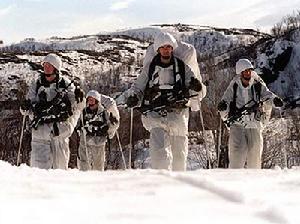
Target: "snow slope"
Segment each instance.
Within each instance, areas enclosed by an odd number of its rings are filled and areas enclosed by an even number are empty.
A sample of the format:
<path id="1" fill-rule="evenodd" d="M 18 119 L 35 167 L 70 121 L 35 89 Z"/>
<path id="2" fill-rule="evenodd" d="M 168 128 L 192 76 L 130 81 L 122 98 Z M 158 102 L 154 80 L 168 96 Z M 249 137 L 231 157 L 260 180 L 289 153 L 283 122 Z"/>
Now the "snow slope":
<path id="1" fill-rule="evenodd" d="M 4 162 L 0 162 L 0 223 L 25 223 L 36 224 L 83 223 L 87 224 L 102 223 L 128 223 L 132 224 L 149 223 L 232 223 L 254 224 L 267 223 L 300 223 L 300 218 L 297 213 L 300 208 L 300 173 L 298 169 L 286 170 L 200 170 L 180 173 L 157 170 L 136 170 L 95 172 L 81 172 L 75 169 L 66 171 L 58 170 L 41 170 L 24 166 L 14 167 Z"/>

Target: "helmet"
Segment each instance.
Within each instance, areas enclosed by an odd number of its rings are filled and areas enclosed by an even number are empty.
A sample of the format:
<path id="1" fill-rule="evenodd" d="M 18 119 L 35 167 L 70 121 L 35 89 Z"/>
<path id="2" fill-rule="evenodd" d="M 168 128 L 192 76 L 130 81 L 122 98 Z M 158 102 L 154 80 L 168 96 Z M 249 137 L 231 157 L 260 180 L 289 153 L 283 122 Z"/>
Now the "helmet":
<path id="1" fill-rule="evenodd" d="M 50 63 L 51 65 L 59 71 L 60 71 L 62 64 L 62 62 L 59 56 L 55 54 L 51 53 L 52 54 L 48 54 L 43 60 L 41 64 L 43 65 L 46 62 Z"/>
<path id="2" fill-rule="evenodd" d="M 249 69 L 253 70 L 254 68 L 250 61 L 247 59 L 241 59 L 237 61 L 236 66 L 236 74 L 242 74 L 240 73 L 246 70 Z"/>

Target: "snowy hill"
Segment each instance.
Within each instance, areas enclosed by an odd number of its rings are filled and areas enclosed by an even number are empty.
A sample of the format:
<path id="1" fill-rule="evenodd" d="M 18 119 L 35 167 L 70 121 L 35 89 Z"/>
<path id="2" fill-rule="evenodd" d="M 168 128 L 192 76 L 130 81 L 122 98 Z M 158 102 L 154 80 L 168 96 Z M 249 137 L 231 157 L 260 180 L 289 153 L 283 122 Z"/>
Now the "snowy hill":
<path id="1" fill-rule="evenodd" d="M 111 33 L 116 34 L 129 36 L 150 42 L 152 42 L 157 34 L 161 32 L 168 32 L 175 36 L 177 39 L 182 40 L 189 43 L 194 45 L 198 52 L 200 57 L 208 56 L 206 55 L 210 54 L 218 54 L 226 52 L 230 49 L 238 47 L 242 45 L 248 45 L 257 41 L 262 38 L 270 37 L 268 35 L 254 30 L 248 29 L 234 29 L 236 28 L 228 29 L 205 26 L 192 25 L 184 24 L 161 24 L 159 25 L 155 25 L 148 27 L 127 30 Z"/>
<path id="2" fill-rule="evenodd" d="M 101 223 L 117 224 L 122 223 L 138 224 L 195 223 L 252 224 L 268 224 L 272 223 L 296 224 L 300 223 L 298 212 L 300 208 L 300 181 L 299 170 L 225 170 L 221 169 L 209 170 L 200 170 L 181 173 L 153 170 L 133 170 L 100 172 L 96 171 L 82 172 L 75 169 L 66 171 L 58 170 L 41 170 L 25 166 L 15 167 L 0 161 L 0 223 L 7 224 L 21 223 L 28 224 L 37 224 L 86 223 L 90 224 Z"/>
<path id="3" fill-rule="evenodd" d="M 38 75 L 42 68 L 40 62 L 47 53 L 54 52 L 62 57 L 63 65 L 63 73 L 73 79 L 77 78 L 81 80 L 85 89 L 96 89 L 102 93 L 114 96 L 128 88 L 140 72 L 144 55 L 147 47 L 153 40 L 154 36 L 163 31 L 171 32 L 177 39 L 185 41 L 194 45 L 197 51 L 200 70 L 208 90 L 208 95 L 204 98 L 202 106 L 204 117 L 204 125 L 207 130 L 217 130 L 219 122 L 216 106 L 229 82 L 235 74 L 234 66 L 237 60 L 242 57 L 251 58 L 257 68 L 257 72 L 265 79 L 272 90 L 284 98 L 288 96 L 299 96 L 299 87 L 300 81 L 297 75 L 299 70 L 300 58 L 299 54 L 300 34 L 299 30 L 292 32 L 288 35 L 276 38 L 254 30 L 244 29 L 225 29 L 212 27 L 182 24 L 162 24 L 126 30 L 103 34 L 80 36 L 69 38 L 52 37 L 45 40 L 26 39 L 22 42 L 7 46 L 0 47 L 0 153 L 0 159 L 14 163 L 16 151 L 6 150 L 6 147 L 17 149 L 21 117 L 18 111 L 20 99 L 24 98 L 29 83 Z M 128 131 L 129 113 L 121 110 L 122 124 L 120 130 L 121 141 L 125 146 L 129 143 L 128 138 Z M 27 127 L 25 138 L 23 157 L 24 161 L 28 161 L 29 151 L 30 131 Z M 190 130 L 196 131 L 200 129 L 199 113 L 191 114 Z M 145 142 L 148 134 L 144 131 L 134 133 L 134 140 L 136 144 L 140 139 Z M 140 120 L 140 114 L 135 113 L 135 130 L 142 130 Z M 272 125 L 268 134 L 272 139 L 278 132 Z M 272 161 L 269 157 L 266 163 L 268 168 L 280 163 Z M 199 143 L 203 144 L 203 136 L 196 139 L 197 144 L 195 148 L 198 153 Z M 214 142 L 210 140 L 211 148 L 211 157 L 215 158 Z M 206 155 L 197 155 L 201 160 L 200 164 L 205 164 Z M 282 153 L 278 147 L 276 157 L 281 158 Z M 292 155 L 297 157 L 300 155 L 296 152 Z M 211 139 L 217 139 L 213 135 Z M 76 159 L 76 151 L 73 155 Z"/>
<path id="4" fill-rule="evenodd" d="M 77 77 L 82 80 L 85 80 L 85 85 L 91 89 L 92 85 L 99 81 L 103 86 L 107 85 L 110 87 L 121 84 L 117 87 L 121 90 L 122 86 L 128 87 L 128 83 L 127 76 L 136 76 L 135 72 L 135 68 L 142 58 L 148 43 L 137 41 L 132 38 L 121 36 L 90 36 L 88 37 L 79 37 L 66 40 L 65 39 L 53 38 L 42 42 L 31 40 L 27 40 L 18 44 L 3 48 L 4 53 L 0 54 L 0 79 L 1 83 L 0 90 L 1 94 L 0 101 L 11 100 L 15 100 L 18 94 L 16 94 L 20 80 L 25 81 L 28 85 L 42 69 L 40 63 L 43 57 L 49 52 L 55 52 L 62 57 L 64 73 L 72 78 Z"/>

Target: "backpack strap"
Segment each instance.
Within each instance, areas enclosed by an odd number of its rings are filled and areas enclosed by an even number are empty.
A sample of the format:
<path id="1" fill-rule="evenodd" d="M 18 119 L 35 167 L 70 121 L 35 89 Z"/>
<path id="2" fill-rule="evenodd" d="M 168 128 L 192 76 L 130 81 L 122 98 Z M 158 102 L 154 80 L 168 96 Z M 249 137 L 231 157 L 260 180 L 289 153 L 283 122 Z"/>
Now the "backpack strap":
<path id="1" fill-rule="evenodd" d="M 180 74 L 181 78 L 181 82 L 182 86 L 185 86 L 185 65 L 183 61 L 178 58 L 174 57 L 172 59 L 174 75 L 174 80 L 176 83 L 176 75 L 179 74 Z M 148 74 L 148 81 L 146 87 L 146 88 L 149 87 L 149 83 L 152 78 L 152 76 L 155 70 L 155 66 L 159 63 L 160 58 L 160 54 L 157 54 L 152 60 L 149 67 Z"/>
<path id="2" fill-rule="evenodd" d="M 259 81 L 255 82 L 257 83 L 253 83 L 255 84 L 251 87 L 254 87 L 250 89 L 252 89 L 253 99 L 254 97 L 254 93 L 255 91 L 256 100 L 259 102 L 261 99 L 261 93 L 262 83 Z"/>
<path id="3" fill-rule="evenodd" d="M 59 88 L 66 89 L 67 87 L 67 85 L 65 79 L 62 77 L 58 79 L 56 84 L 56 88 L 59 89 Z"/>
<path id="4" fill-rule="evenodd" d="M 152 60 L 149 66 L 148 73 L 148 80 L 146 85 L 146 89 L 150 88 L 149 87 L 150 80 L 152 79 L 152 76 L 155 70 L 155 67 L 158 63 L 160 59 L 159 60 L 160 55 L 158 53 Z"/>
<path id="5" fill-rule="evenodd" d="M 229 117 L 233 116 L 236 112 L 237 108 L 236 104 L 237 92 L 238 84 L 235 82 L 233 85 L 233 98 L 229 105 L 229 111 L 228 115 Z"/>
<path id="6" fill-rule="evenodd" d="M 236 108 L 237 91 L 238 85 L 236 82 L 235 82 L 233 86 L 233 100 L 232 101 Z"/>
<path id="7" fill-rule="evenodd" d="M 173 69 L 174 73 L 174 80 L 176 84 L 176 77 L 178 73 L 180 76 L 181 82 L 181 86 L 183 90 L 185 87 L 185 65 L 183 61 L 178 58 L 174 58 L 174 65 Z"/>

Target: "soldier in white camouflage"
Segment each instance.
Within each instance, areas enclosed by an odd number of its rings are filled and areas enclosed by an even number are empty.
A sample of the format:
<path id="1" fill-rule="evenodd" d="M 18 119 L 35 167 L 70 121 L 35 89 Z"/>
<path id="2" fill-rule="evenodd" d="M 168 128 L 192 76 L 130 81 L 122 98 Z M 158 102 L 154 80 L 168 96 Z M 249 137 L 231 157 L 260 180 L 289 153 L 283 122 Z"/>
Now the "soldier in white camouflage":
<path id="1" fill-rule="evenodd" d="M 239 59 L 236 64 L 236 72 L 237 76 L 235 76 L 224 93 L 221 101 L 218 105 L 218 109 L 223 120 L 230 126 L 229 149 L 229 168 L 245 168 L 243 167 L 259 169 L 261 168 L 261 159 L 263 147 L 263 138 L 262 133 L 264 126 L 268 123 L 272 110 L 272 106 L 279 107 L 283 106 L 282 100 L 269 90 L 261 78 L 257 75 L 251 62 L 247 59 Z"/>
<path id="2" fill-rule="evenodd" d="M 105 163 L 105 148 L 108 140 L 113 138 L 119 126 L 119 120 L 120 118 L 118 109 L 114 100 L 111 98 L 94 90 L 92 90 L 87 93 L 86 98 L 86 107 L 83 109 L 81 119 L 77 128 L 79 132 L 80 138 L 80 142 L 79 146 L 78 153 L 77 165 L 79 169 L 84 171 L 89 170 L 97 170 L 104 171 Z"/>
<path id="3" fill-rule="evenodd" d="M 84 93 L 80 88 L 76 88 L 73 82 L 61 75 L 60 71 L 62 66 L 62 62 L 59 56 L 55 54 L 49 54 L 42 60 L 42 65 L 44 70 L 39 76 L 29 87 L 29 90 L 25 100 L 21 105 L 21 113 L 25 116 L 29 115 L 31 120 L 32 134 L 30 161 L 30 166 L 45 169 L 67 169 L 70 155 L 69 146 L 69 138 L 73 132 L 79 118 L 80 113 L 84 106 Z"/>
<path id="4" fill-rule="evenodd" d="M 186 163 L 188 151 L 188 130 L 189 108 L 194 106 L 190 98 L 192 96 L 196 97 L 196 104 L 206 95 L 206 89 L 202 82 L 196 58 L 196 52 L 193 46 L 177 40 L 169 33 L 161 33 L 156 37 L 153 45 L 148 47 L 142 72 L 138 77 L 132 88 L 128 92 L 128 97 L 126 103 L 129 107 L 139 107 L 143 113 L 142 120 L 144 126 L 150 133 L 150 146 L 151 166 L 155 169 L 164 169 L 178 171 L 182 171 L 186 170 Z"/>

